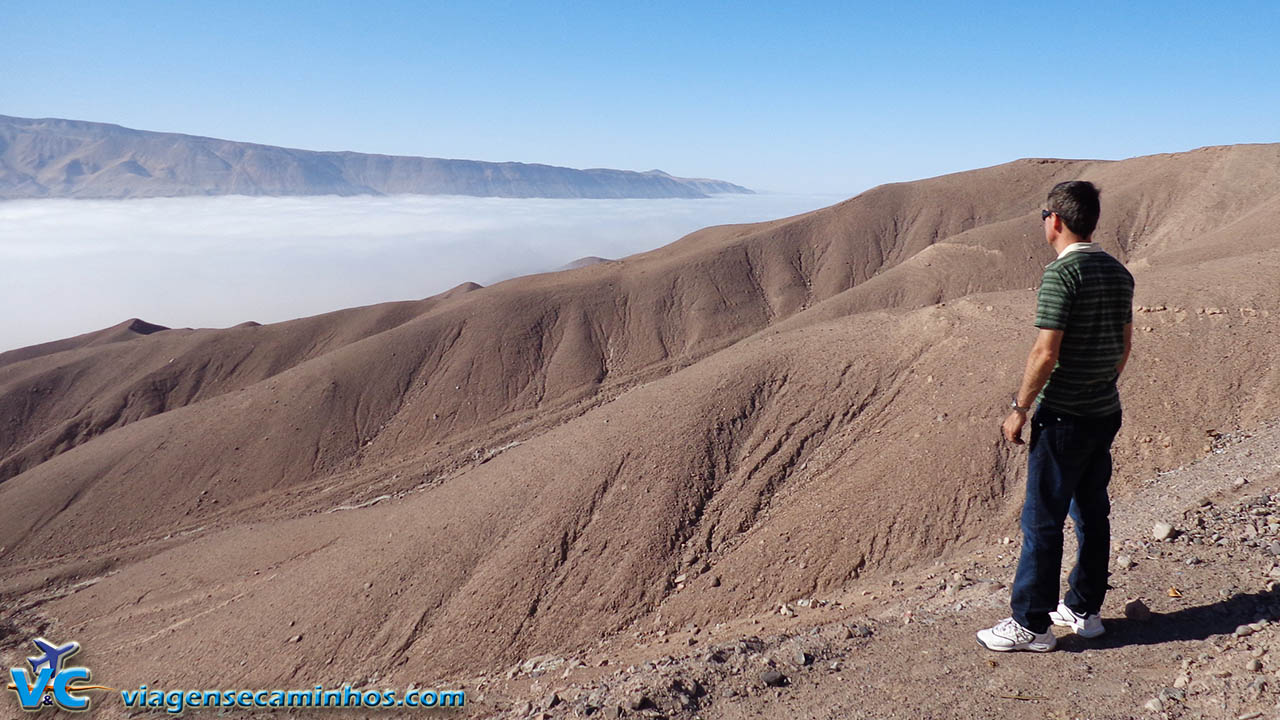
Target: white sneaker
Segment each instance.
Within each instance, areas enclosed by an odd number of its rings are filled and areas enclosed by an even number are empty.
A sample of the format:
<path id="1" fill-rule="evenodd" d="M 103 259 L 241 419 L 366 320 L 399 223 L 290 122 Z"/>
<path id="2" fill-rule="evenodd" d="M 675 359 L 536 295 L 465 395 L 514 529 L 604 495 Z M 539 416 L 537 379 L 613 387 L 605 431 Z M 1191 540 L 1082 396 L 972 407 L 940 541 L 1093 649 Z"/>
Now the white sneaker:
<path id="1" fill-rule="evenodd" d="M 1093 638 L 1105 633 L 1100 614 L 1080 615 L 1076 613 L 1060 601 L 1057 611 L 1050 611 L 1050 618 L 1055 625 L 1070 627 L 1079 636 L 1085 638 Z"/>
<path id="2" fill-rule="evenodd" d="M 989 650 L 1000 652 L 1023 650 L 1038 652 L 1046 652 L 1054 650 L 1056 646 L 1056 639 L 1051 631 L 1037 634 L 1022 626 L 1011 617 L 1001 621 L 991 628 L 980 630 L 977 634 L 977 641 Z"/>

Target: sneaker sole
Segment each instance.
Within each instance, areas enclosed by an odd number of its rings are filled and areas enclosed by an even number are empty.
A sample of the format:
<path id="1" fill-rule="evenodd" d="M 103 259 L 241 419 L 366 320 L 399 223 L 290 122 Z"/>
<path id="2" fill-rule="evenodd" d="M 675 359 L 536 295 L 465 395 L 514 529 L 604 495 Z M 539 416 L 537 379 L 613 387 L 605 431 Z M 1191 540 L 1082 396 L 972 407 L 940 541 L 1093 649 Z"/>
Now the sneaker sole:
<path id="1" fill-rule="evenodd" d="M 988 650 L 999 652 L 1026 651 L 1043 653 L 1052 651 L 1056 649 L 1056 645 L 1044 647 L 1044 646 L 1039 647 L 1030 645 L 1022 647 L 999 648 L 986 645 L 981 639 L 976 639 L 977 643 L 982 647 Z"/>

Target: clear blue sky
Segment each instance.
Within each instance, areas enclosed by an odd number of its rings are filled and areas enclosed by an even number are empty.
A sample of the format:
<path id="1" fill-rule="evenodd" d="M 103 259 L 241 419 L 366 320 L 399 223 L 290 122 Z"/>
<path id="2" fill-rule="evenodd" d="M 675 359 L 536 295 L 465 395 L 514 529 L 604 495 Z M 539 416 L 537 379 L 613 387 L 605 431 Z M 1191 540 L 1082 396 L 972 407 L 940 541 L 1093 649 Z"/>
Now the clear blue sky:
<path id="1" fill-rule="evenodd" d="M 1217 144 L 1280 141 L 1280 3 L 1012 3 L 550 2 L 120 2 L 8 3 L 0 19 L 0 114 L 81 119 L 294 147 L 634 169 L 660 168 L 676 174 L 718 177 L 763 190 L 852 193 L 882 182 L 912 179 L 1030 156 L 1117 158 Z"/>

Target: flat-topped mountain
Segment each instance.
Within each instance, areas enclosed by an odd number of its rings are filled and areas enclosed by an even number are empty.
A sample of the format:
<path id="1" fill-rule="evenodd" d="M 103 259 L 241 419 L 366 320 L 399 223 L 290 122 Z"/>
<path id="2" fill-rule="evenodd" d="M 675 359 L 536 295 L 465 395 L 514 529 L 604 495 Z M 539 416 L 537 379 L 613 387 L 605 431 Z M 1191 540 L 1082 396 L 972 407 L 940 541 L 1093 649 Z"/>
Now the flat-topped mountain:
<path id="1" fill-rule="evenodd" d="M 659 170 L 641 172 L 600 168 L 578 169 L 537 164 L 309 151 L 180 134 L 143 131 L 110 124 L 62 119 L 29 119 L 0 115 L 0 199 L 37 198 L 125 198 L 206 195 L 359 195 L 406 194 L 565 198 L 700 198 L 719 193 L 751 193 L 747 188 L 713 179 L 675 177 Z"/>

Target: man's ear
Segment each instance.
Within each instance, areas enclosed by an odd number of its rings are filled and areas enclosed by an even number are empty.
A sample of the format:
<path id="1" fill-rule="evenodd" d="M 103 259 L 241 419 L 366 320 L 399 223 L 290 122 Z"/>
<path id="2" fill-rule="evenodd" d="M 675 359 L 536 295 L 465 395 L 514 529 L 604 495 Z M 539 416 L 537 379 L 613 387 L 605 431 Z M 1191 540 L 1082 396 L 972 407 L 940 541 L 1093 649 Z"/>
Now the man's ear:
<path id="1" fill-rule="evenodd" d="M 1051 244 L 1062 234 L 1064 227 L 1063 221 L 1059 215 L 1055 213 L 1051 216 L 1052 220 L 1050 231 L 1047 235 L 1046 240 Z"/>

